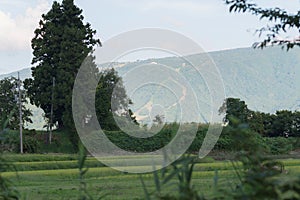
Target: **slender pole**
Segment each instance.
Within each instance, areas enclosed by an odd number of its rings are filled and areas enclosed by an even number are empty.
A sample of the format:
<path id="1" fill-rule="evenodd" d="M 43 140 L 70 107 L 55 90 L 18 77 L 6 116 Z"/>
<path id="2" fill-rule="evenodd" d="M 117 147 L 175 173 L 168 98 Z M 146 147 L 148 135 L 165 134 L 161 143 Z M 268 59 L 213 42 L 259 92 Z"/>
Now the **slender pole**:
<path id="1" fill-rule="evenodd" d="M 19 99 L 19 112 L 20 128 L 20 153 L 23 154 L 23 132 L 22 134 L 23 129 L 22 131 L 23 126 L 22 119 L 22 99 L 21 88 L 21 84 L 19 72 L 18 73 L 18 83 Z"/>
<path id="2" fill-rule="evenodd" d="M 52 93 L 51 102 L 51 106 L 50 121 L 50 127 L 49 142 L 51 145 L 52 141 L 52 134 L 53 118 L 53 109 L 54 93 L 55 81 L 55 77 L 53 77 L 52 82 L 53 83 L 52 88 Z"/>

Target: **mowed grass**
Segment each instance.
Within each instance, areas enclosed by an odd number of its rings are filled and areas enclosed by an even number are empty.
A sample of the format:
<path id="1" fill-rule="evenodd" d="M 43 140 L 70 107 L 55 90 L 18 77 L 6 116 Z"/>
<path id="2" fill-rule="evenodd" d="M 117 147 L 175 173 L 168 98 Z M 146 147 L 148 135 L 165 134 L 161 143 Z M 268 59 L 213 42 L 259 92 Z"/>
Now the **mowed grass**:
<path id="1" fill-rule="evenodd" d="M 8 172 L 2 173 L 3 176 L 11 179 L 22 195 L 22 199 L 46 199 L 78 199 L 79 195 L 79 171 L 77 167 L 77 155 L 9 155 L 5 157 L 16 167 L 18 172 Z M 105 166 L 94 158 L 89 157 L 86 161 L 86 165 L 89 169 L 85 177 L 89 194 L 96 198 L 106 194 L 105 199 L 144 199 L 144 193 L 140 178 L 142 177 L 147 187 L 150 192 L 156 190 L 152 173 L 144 174 L 131 174 L 118 171 Z M 193 176 L 193 183 L 200 194 L 207 196 L 213 196 L 214 192 L 214 181 L 217 171 L 218 185 L 226 189 L 234 188 L 237 181 L 236 173 L 231 163 L 225 161 L 219 162 L 208 162 L 202 163 L 200 161 L 195 166 Z M 283 161 L 288 171 L 291 176 L 300 174 L 300 159 L 286 159 L 281 161 Z M 164 192 L 169 193 L 176 193 L 177 189 L 175 178 L 170 185 L 165 186 Z M 148 166 L 143 166 L 141 161 L 140 166 L 127 166 L 127 168 L 136 169 L 140 169 Z"/>

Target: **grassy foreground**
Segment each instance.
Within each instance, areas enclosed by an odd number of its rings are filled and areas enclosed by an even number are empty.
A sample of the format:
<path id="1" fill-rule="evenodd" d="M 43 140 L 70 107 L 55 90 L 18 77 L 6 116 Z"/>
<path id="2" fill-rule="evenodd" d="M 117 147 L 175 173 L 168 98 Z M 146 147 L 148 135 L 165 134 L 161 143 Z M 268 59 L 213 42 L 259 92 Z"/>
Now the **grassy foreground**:
<path id="1" fill-rule="evenodd" d="M 77 167 L 77 155 L 32 155 L 28 154 L 26 155 L 9 155 L 5 156 L 15 167 L 18 172 L 6 172 L 2 174 L 5 177 L 9 178 L 15 185 L 20 192 L 23 199 L 78 199 L 79 195 L 79 171 Z M 143 189 L 140 178 L 141 175 L 149 191 L 155 191 L 155 186 L 152 174 L 127 174 L 110 168 L 105 166 L 94 158 L 87 158 L 86 165 L 89 169 L 85 177 L 89 194 L 96 198 L 106 194 L 105 199 L 144 199 L 144 194 Z M 213 197 L 215 180 L 218 179 L 219 186 L 229 189 L 235 186 L 237 179 L 236 174 L 231 163 L 226 161 L 214 161 L 207 159 L 196 164 L 193 175 L 193 183 L 198 192 Z M 290 175 L 300 174 L 300 159 L 286 159 L 281 161 L 283 161 Z M 165 188 L 164 192 L 169 193 L 176 191 L 176 185 L 172 183 Z M 139 166 L 130 166 L 141 168 L 146 166 L 141 165 Z"/>

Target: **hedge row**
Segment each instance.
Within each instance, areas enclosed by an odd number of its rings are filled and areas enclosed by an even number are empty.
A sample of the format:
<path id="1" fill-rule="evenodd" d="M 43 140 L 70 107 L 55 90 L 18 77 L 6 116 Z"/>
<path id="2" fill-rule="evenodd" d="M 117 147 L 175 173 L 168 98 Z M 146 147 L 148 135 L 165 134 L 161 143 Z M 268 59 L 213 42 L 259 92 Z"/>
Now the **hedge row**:
<path id="1" fill-rule="evenodd" d="M 255 146 L 260 145 L 267 153 L 276 154 L 283 154 L 300 147 L 298 138 L 292 137 L 288 138 L 280 137 L 264 137 L 254 132 L 247 128 L 241 128 L 225 127 L 214 148 L 214 150 L 221 151 L 233 151 L 252 148 Z M 177 124 L 167 124 L 156 134 L 142 129 L 131 134 L 148 134 L 148 138 L 133 137 L 121 131 L 115 131 L 111 132 L 105 131 L 107 138 L 113 143 L 122 149 L 127 151 L 138 152 L 151 152 L 160 149 L 177 137 L 179 125 Z M 64 133 L 54 133 L 53 143 L 50 145 L 45 144 L 44 138 L 46 134 L 33 132 L 24 133 L 24 150 L 28 153 L 46 153 L 50 152 L 69 153 L 73 153 L 72 145 Z M 1 135 L 1 151 L 12 152 L 19 152 L 19 141 L 18 132 L 11 131 Z M 198 126 L 198 130 L 196 136 L 188 149 L 188 152 L 197 153 L 201 147 L 208 130 L 208 125 L 202 125 L 204 124 Z M 77 160 L 76 156 L 61 157 L 55 156 L 46 158 L 37 156 L 34 159 L 23 157 L 18 160 L 44 161 L 41 159 L 52 160 Z M 187 124 L 182 127 L 180 127 L 183 135 L 182 140 L 190 140 L 192 136 L 190 130 L 195 127 L 195 124 Z M 174 148 L 180 148 L 179 144 Z"/>

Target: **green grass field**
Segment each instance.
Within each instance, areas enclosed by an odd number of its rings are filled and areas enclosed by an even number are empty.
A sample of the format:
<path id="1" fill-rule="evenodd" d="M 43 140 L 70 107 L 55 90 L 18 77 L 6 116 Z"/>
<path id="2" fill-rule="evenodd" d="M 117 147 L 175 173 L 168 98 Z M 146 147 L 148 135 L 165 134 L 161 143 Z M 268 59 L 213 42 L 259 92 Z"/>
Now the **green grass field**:
<path id="1" fill-rule="evenodd" d="M 79 171 L 77 165 L 77 155 L 12 155 L 3 156 L 15 166 L 17 173 L 13 171 L 2 173 L 3 176 L 10 179 L 21 193 L 22 199 L 34 200 L 35 199 L 78 199 L 79 195 Z M 155 191 L 155 185 L 152 173 L 142 175 L 136 174 L 129 174 L 118 171 L 105 166 L 94 158 L 89 157 L 86 161 L 86 165 L 89 169 L 85 177 L 89 193 L 96 199 L 106 193 L 105 199 L 144 199 L 144 193 L 140 178 L 142 177 L 149 191 Z M 217 170 L 218 174 L 218 184 L 225 188 L 235 187 L 237 180 L 236 174 L 231 163 L 224 161 L 211 161 L 211 159 L 207 159 L 196 164 L 193 175 L 193 183 L 200 194 L 202 193 L 206 196 L 212 196 L 214 193 L 214 178 Z M 283 161 L 290 176 L 300 174 L 300 159 L 284 159 Z M 163 191 L 167 193 L 177 192 L 176 179 L 169 185 Z M 144 167 L 141 162 L 139 166 L 129 166 L 127 167 L 140 168 Z"/>

